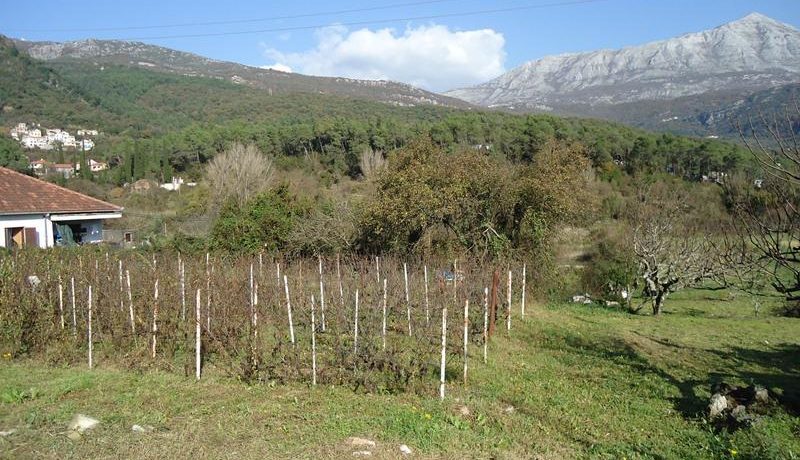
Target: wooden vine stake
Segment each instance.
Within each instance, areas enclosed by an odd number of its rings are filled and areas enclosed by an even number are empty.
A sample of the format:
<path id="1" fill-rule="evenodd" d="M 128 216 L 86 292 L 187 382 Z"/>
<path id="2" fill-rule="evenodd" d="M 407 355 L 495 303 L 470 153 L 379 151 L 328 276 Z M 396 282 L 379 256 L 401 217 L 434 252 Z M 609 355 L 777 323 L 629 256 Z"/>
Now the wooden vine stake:
<path id="1" fill-rule="evenodd" d="M 525 318 L 525 312 L 526 290 L 526 264 L 523 264 L 522 277 L 522 281 L 521 304 L 521 317 Z"/>
<path id="2" fill-rule="evenodd" d="M 325 332 L 326 327 L 325 314 L 325 300 L 324 293 L 323 270 L 323 265 L 322 258 L 323 257 L 319 256 L 319 275 L 320 297 L 320 302 L 321 324 L 321 331 Z"/>
<path id="3" fill-rule="evenodd" d="M 200 381 L 201 375 L 201 299 L 201 293 L 200 288 L 196 290 L 195 325 L 195 370 L 196 380 Z"/>
<path id="4" fill-rule="evenodd" d="M 289 289 L 288 284 L 288 280 L 286 275 L 283 276 L 286 298 L 286 303 L 287 307 L 289 328 L 290 336 L 290 340 L 293 346 L 295 345 L 295 341 L 294 328 L 292 316 L 292 310 L 290 300 Z"/>
<path id="5" fill-rule="evenodd" d="M 312 386 L 316 386 L 317 382 L 317 376 L 316 353 L 316 333 L 315 310 L 315 299 L 313 293 L 311 296 L 311 331 L 312 353 Z"/>
<path id="6" fill-rule="evenodd" d="M 58 288 L 59 306 L 60 322 L 60 326 L 63 331 L 65 327 L 64 308 L 63 301 L 63 288 L 61 274 L 58 274 Z"/>
<path id="7" fill-rule="evenodd" d="M 129 315 L 131 331 L 135 337 L 135 324 L 134 307 L 132 299 L 131 285 L 130 276 L 129 270 L 126 270 L 126 286 L 129 308 Z"/>
<path id="8" fill-rule="evenodd" d="M 120 312 L 124 312 L 124 285 L 123 270 L 122 261 L 121 258 L 118 262 L 118 271 L 119 295 L 120 301 L 119 306 Z"/>
<path id="9" fill-rule="evenodd" d="M 507 332 L 510 333 L 511 327 L 512 305 L 512 271 L 508 270 L 507 295 Z"/>
<path id="10" fill-rule="evenodd" d="M 76 307 L 75 284 L 75 280 L 72 276 L 70 281 L 71 285 L 71 299 L 72 321 L 72 326 L 73 336 L 77 338 L 77 328 Z"/>
<path id="11" fill-rule="evenodd" d="M 358 327 L 359 305 L 359 291 L 360 290 L 356 289 L 355 296 L 355 301 L 354 324 L 354 354 L 357 354 L 358 348 Z"/>
<path id="12" fill-rule="evenodd" d="M 463 333 L 463 352 L 464 356 L 463 371 L 463 380 L 465 386 L 467 382 L 468 360 L 468 322 L 469 300 L 467 299 L 464 306 Z"/>
<path id="13" fill-rule="evenodd" d="M 385 277 L 383 280 L 383 292 L 382 315 L 382 347 L 384 351 L 386 348 L 386 342 L 387 320 L 387 280 Z"/>
<path id="14" fill-rule="evenodd" d="M 157 324 L 159 304 L 158 302 L 159 290 L 159 281 L 157 277 L 154 283 L 154 303 L 152 317 L 153 315 L 152 332 L 152 340 L 151 357 L 154 358 L 156 357 L 157 340 L 157 334 L 158 328 Z"/>
<path id="15" fill-rule="evenodd" d="M 405 296 L 406 308 L 407 312 L 408 334 L 410 336 L 412 335 L 411 314 L 411 310 L 409 292 L 408 274 L 407 267 L 407 263 L 403 263 L 404 274 Z"/>
<path id="16" fill-rule="evenodd" d="M 88 365 L 89 369 L 93 369 L 93 337 L 92 322 L 93 316 L 92 293 L 92 288 L 91 284 L 88 288 Z"/>
<path id="17" fill-rule="evenodd" d="M 485 365 L 488 361 L 488 319 L 489 321 L 488 306 L 489 291 L 488 287 L 484 287 L 484 311 L 483 334 L 483 361 Z"/>
<path id="18" fill-rule="evenodd" d="M 442 310 L 442 323 L 441 346 L 440 380 L 440 385 L 439 390 L 440 400 L 444 400 L 445 394 L 445 387 L 446 365 L 446 334 L 447 312 L 447 307 L 445 306 Z"/>
<path id="19" fill-rule="evenodd" d="M 428 275 L 427 264 L 424 267 L 424 284 L 425 302 L 426 322 L 426 326 L 430 326 L 430 313 L 429 298 Z"/>
<path id="20" fill-rule="evenodd" d="M 206 320 L 206 328 L 207 332 L 210 332 L 211 314 L 211 305 L 212 301 L 211 288 L 211 274 L 210 255 L 207 251 L 206 256 L 206 291 L 207 289 L 206 298 L 206 311 L 207 315 Z"/>

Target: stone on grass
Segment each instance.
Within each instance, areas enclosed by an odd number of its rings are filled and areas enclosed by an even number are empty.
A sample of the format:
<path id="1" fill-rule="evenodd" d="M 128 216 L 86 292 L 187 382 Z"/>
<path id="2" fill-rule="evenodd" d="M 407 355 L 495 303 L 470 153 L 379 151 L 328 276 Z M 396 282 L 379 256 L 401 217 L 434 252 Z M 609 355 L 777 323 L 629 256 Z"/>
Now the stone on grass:
<path id="1" fill-rule="evenodd" d="M 151 432 L 155 430 L 156 429 L 152 426 L 148 425 L 141 426 L 141 425 L 136 424 L 132 426 L 132 431 L 138 433 L 142 433 Z"/>
<path id="2" fill-rule="evenodd" d="M 76 431 L 79 433 L 82 433 L 87 430 L 95 428 L 100 422 L 100 421 L 91 417 L 81 414 L 76 414 L 69 423 L 68 428 L 69 430 Z"/>
<path id="3" fill-rule="evenodd" d="M 15 433 L 16 431 L 16 429 L 9 429 L 11 430 L 1 431 L 0 432 L 0 437 L 5 437 L 10 436 L 10 435 Z"/>
<path id="4" fill-rule="evenodd" d="M 765 388 L 760 386 L 755 386 L 754 391 L 754 399 L 756 403 L 766 404 L 770 403 L 769 391 Z"/>
<path id="5" fill-rule="evenodd" d="M 709 415 L 712 419 L 717 417 L 723 413 L 728 407 L 727 398 L 719 393 L 715 393 L 711 398 L 709 406 Z"/>
<path id="6" fill-rule="evenodd" d="M 412 451 L 407 445 L 403 444 L 399 446 L 399 448 L 400 452 L 404 455 L 408 455 L 412 454 Z"/>
<path id="7" fill-rule="evenodd" d="M 505 413 L 510 414 L 515 412 L 515 407 L 511 405 L 508 405 L 504 410 Z"/>
<path id="8" fill-rule="evenodd" d="M 355 437 L 351 437 L 347 439 L 347 444 L 353 447 L 375 447 L 376 445 L 375 441 L 363 438 Z"/>

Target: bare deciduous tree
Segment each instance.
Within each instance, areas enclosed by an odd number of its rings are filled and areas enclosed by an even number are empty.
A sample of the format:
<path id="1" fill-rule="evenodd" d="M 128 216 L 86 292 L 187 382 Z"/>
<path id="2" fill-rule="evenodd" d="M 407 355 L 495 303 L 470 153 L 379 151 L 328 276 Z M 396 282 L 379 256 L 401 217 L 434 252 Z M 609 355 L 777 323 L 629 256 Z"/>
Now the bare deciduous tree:
<path id="1" fill-rule="evenodd" d="M 741 125 L 737 125 L 742 141 L 763 169 L 765 177 L 746 180 L 735 183 L 726 188 L 733 212 L 737 218 L 734 225 L 735 235 L 755 249 L 754 266 L 787 301 L 787 313 L 800 315 L 800 233 L 800 141 L 798 134 L 800 130 L 800 108 L 796 100 L 792 111 L 787 110 L 781 117 L 775 116 L 770 119 L 763 115 L 759 115 L 758 122 L 769 135 L 761 139 L 750 120 L 751 135 L 746 134 Z"/>
<path id="2" fill-rule="evenodd" d="M 664 302 L 669 294 L 684 288 L 697 286 L 706 281 L 723 279 L 726 269 L 725 258 L 720 253 L 721 246 L 715 243 L 715 236 L 702 215 L 698 215 L 692 207 L 689 194 L 683 190 L 663 184 L 657 184 L 642 193 L 632 211 L 633 249 L 639 268 L 639 274 L 644 282 L 644 295 L 651 302 L 653 315 L 659 315 L 663 310 Z"/>
<path id="3" fill-rule="evenodd" d="M 227 151 L 214 157 L 207 167 L 207 178 L 209 182 L 214 204 L 219 206 L 231 200 L 241 207 L 251 198 L 267 188 L 271 180 L 273 172 L 273 163 L 272 159 L 260 152 L 257 147 L 251 144 L 245 146 L 239 143 L 234 143 Z"/>

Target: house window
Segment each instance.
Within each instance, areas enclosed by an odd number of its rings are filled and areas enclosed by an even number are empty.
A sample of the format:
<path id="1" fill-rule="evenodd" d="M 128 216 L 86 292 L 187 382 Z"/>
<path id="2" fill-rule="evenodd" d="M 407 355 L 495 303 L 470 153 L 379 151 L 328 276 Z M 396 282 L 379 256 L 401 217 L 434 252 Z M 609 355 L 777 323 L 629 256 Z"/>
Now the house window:
<path id="1" fill-rule="evenodd" d="M 124 242 L 127 243 L 131 243 L 133 240 L 133 236 L 132 232 L 124 232 Z"/>

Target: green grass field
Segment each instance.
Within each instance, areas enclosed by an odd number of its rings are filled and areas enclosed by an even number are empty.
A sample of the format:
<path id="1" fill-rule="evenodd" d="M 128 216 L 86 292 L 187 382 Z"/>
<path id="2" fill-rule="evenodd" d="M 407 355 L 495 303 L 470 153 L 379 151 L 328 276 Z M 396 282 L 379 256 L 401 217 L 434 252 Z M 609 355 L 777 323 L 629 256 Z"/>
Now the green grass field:
<path id="1" fill-rule="evenodd" d="M 749 298 L 729 299 L 726 291 L 691 291 L 669 298 L 664 316 L 635 315 L 595 306 L 554 305 L 534 307 L 524 321 L 516 317 L 510 339 L 503 330 L 490 344 L 490 363 L 483 365 L 478 347 L 472 347 L 469 384 L 452 383 L 444 403 L 433 396 L 366 394 L 343 387 L 312 387 L 300 384 L 251 386 L 213 375 L 198 383 L 182 376 L 157 372 L 134 372 L 101 364 L 97 369 L 50 367 L 38 361 L 6 357 L 0 365 L 0 431 L 14 429 L 15 433 L 0 438 L 0 458 L 353 458 L 354 448 L 344 442 L 350 435 L 376 440 L 371 458 L 400 458 L 399 444 L 408 444 L 415 458 L 676 458 L 800 458 L 800 418 L 781 409 L 747 429 L 731 434 L 714 432 L 702 417 L 713 381 L 762 384 L 798 408 L 800 392 L 800 320 L 773 316 L 765 311 L 756 319 Z M 66 426 L 75 412 L 101 419 L 101 425 L 75 441 L 66 436 Z M 453 361 L 448 369 L 449 378 L 460 379 L 461 363 Z M 132 433 L 132 424 L 153 425 L 155 432 Z M 437 382 L 430 380 L 433 395 Z"/>

